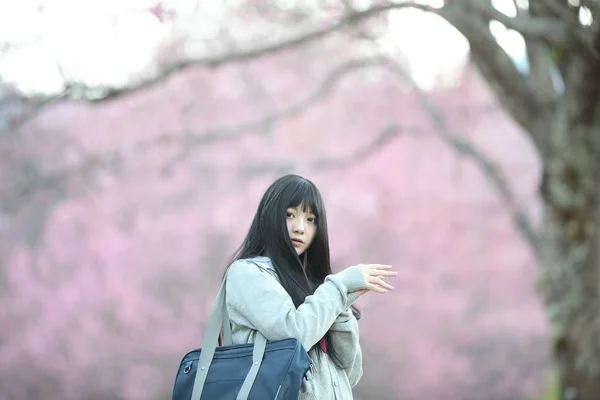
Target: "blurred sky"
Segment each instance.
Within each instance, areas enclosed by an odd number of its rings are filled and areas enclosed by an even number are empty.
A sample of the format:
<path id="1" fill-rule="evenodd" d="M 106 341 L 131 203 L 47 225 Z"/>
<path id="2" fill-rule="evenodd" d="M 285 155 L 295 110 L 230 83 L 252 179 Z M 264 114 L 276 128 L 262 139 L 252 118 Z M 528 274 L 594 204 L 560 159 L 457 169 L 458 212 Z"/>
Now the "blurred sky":
<path id="1" fill-rule="evenodd" d="M 0 48 L 4 49 L 0 58 L 0 79 L 15 83 L 26 93 L 40 92 L 49 94 L 62 91 L 64 77 L 90 85 L 122 85 L 152 67 L 158 46 L 184 34 L 202 44 L 218 36 L 220 28 L 228 16 L 225 4 L 234 4 L 240 1 L 144 0 L 27 0 L 11 1 L 0 1 Z M 383 49 L 391 53 L 400 52 L 409 60 L 414 79 L 424 88 L 429 88 L 439 76 L 455 72 L 465 63 L 468 47 L 466 40 L 453 28 L 439 17 L 413 9 L 403 9 L 388 14 L 390 29 L 378 42 Z M 500 23 L 490 26 L 500 43 L 513 58 L 520 68 L 527 68 L 523 40 L 517 32 L 506 30 Z M 177 14 L 172 20 L 161 21 L 147 10 L 158 5 Z M 493 0 L 494 5 L 508 15 L 515 15 L 514 0 Z M 293 0 L 279 0 L 282 7 L 289 7 Z M 367 7 L 371 1 L 363 0 L 354 3 Z M 423 2 L 439 7 L 441 0 Z M 303 6 L 309 7 L 310 0 L 302 0 Z M 320 4 L 328 3 L 320 0 Z"/>

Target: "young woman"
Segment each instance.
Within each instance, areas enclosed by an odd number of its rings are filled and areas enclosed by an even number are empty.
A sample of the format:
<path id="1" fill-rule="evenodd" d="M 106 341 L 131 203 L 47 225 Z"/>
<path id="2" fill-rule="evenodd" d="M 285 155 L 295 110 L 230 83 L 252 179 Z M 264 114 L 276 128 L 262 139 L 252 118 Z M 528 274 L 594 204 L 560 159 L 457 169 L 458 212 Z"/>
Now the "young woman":
<path id="1" fill-rule="evenodd" d="M 257 329 L 269 340 L 278 340 L 292 337 L 298 339 L 309 353 L 314 365 L 308 379 L 303 380 L 299 400 L 352 400 L 352 389 L 362 377 L 362 357 L 357 320 L 352 305 L 362 295 L 368 292 L 385 293 L 394 288 L 383 280 L 397 274 L 387 265 L 372 264 L 352 266 L 332 275 L 325 208 L 320 193 L 311 181 L 296 175 L 287 175 L 274 182 L 263 195 L 245 240 L 235 255 L 226 275 L 226 303 L 232 327 L 233 344 L 252 343 Z"/>

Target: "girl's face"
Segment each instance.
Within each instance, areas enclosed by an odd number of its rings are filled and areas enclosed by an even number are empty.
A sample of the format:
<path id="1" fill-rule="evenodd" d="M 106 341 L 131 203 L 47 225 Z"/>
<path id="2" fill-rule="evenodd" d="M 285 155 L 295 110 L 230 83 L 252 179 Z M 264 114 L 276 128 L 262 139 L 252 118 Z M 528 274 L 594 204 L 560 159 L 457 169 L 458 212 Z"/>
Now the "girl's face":
<path id="1" fill-rule="evenodd" d="M 305 213 L 301 204 L 297 208 L 288 208 L 286 214 L 288 232 L 293 245 L 298 255 L 303 254 L 308 249 L 316 234 L 317 228 L 317 222 L 314 214 L 309 210 Z"/>

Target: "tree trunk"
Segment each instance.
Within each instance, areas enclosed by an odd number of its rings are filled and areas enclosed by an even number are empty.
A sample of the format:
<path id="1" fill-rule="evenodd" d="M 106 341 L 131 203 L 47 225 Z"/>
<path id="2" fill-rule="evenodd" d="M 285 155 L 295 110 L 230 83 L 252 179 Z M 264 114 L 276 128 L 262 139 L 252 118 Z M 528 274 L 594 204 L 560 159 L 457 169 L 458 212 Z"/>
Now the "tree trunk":
<path id="1" fill-rule="evenodd" d="M 545 205 L 543 226 L 539 236 L 539 252 L 541 268 L 540 287 L 546 303 L 551 330 L 552 349 L 559 372 L 561 400 L 600 400 L 600 220 L 598 199 L 600 191 L 599 179 L 600 163 L 598 140 L 600 126 L 575 126 L 574 121 L 561 121 L 559 116 L 552 120 L 551 136 L 553 140 L 551 153 L 544 155 L 544 176 L 541 190 Z"/>

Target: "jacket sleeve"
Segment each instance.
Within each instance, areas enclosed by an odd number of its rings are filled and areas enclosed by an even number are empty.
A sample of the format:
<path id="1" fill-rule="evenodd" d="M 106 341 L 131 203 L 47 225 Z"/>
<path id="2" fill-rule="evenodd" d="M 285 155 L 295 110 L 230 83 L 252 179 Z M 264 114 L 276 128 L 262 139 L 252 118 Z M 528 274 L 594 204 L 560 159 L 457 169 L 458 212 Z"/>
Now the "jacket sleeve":
<path id="1" fill-rule="evenodd" d="M 344 369 L 343 370 L 347 376 L 351 386 L 354 387 L 360 380 L 363 374 L 362 361 L 362 352 L 359 341 L 359 331 L 358 322 L 350 309 L 346 309 L 336 319 L 330 330 L 330 334 L 337 353 L 340 357 Z"/>
<path id="2" fill-rule="evenodd" d="M 230 317 L 251 329 L 258 330 L 269 340 L 279 340 L 292 337 L 298 339 L 307 350 L 319 341 L 330 328 L 340 313 L 347 308 L 348 294 L 366 287 L 362 274 L 358 268 L 350 267 L 336 274 L 329 275 L 315 291 L 313 295 L 307 296 L 303 304 L 296 308 L 291 298 L 274 276 L 252 263 L 239 259 L 230 266 L 226 279 L 226 301 Z"/>

